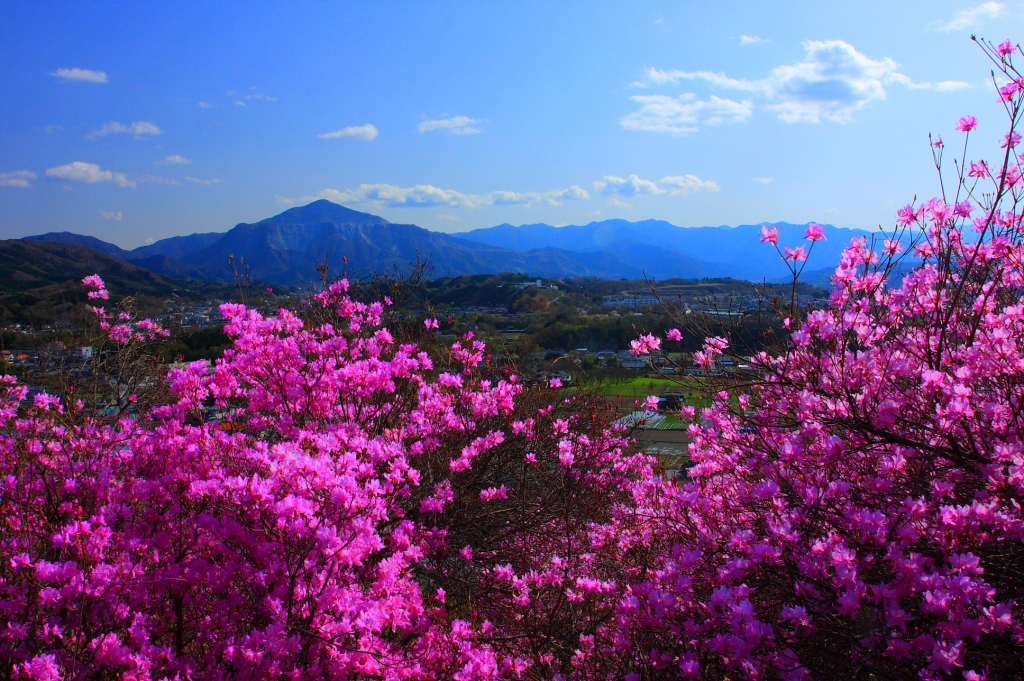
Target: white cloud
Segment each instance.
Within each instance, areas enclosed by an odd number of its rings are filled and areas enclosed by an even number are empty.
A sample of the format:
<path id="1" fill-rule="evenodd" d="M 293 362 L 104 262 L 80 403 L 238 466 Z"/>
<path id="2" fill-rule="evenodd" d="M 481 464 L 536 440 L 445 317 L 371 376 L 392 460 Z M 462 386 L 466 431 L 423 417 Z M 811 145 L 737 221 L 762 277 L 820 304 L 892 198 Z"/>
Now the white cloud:
<path id="1" fill-rule="evenodd" d="M 185 176 L 184 179 L 187 182 L 196 184 L 207 185 L 212 185 L 219 184 L 223 183 L 223 180 L 218 178 L 206 179 L 195 177 L 189 176 Z"/>
<path id="2" fill-rule="evenodd" d="M 482 129 L 474 126 L 482 121 L 464 116 L 456 116 L 451 118 L 430 120 L 425 120 L 418 125 L 418 129 L 421 133 L 434 130 L 448 130 L 453 134 L 460 135 L 481 133 Z"/>
<path id="3" fill-rule="evenodd" d="M 177 180 L 155 175 L 147 174 L 136 178 L 139 183 L 147 183 L 163 185 L 180 186 L 181 182 Z"/>
<path id="4" fill-rule="evenodd" d="M 667 176 L 662 178 L 659 183 L 663 187 L 672 195 L 687 195 L 694 192 L 708 191 L 709 192 L 716 192 L 720 191 L 720 186 L 715 182 L 711 180 L 703 180 L 696 176 L 691 174 L 680 176 Z"/>
<path id="5" fill-rule="evenodd" d="M 622 178 L 610 175 L 606 176 L 602 179 L 594 182 L 594 189 L 603 196 L 610 196 L 631 197 L 641 195 L 651 195 L 662 194 L 666 192 L 653 181 L 642 179 L 632 173 L 628 178 Z"/>
<path id="6" fill-rule="evenodd" d="M 956 13 L 951 20 L 938 26 L 937 30 L 949 32 L 971 28 L 978 25 L 981 19 L 993 19 L 1003 15 L 1006 9 L 1004 4 L 997 2 L 986 2 L 980 5 L 964 9 Z"/>
<path id="7" fill-rule="evenodd" d="M 718 87 L 754 93 L 765 98 L 769 104 L 765 107 L 786 122 L 848 122 L 855 112 L 873 101 L 887 98 L 886 86 L 895 83 L 914 89 L 929 89 L 939 91 L 952 91 L 968 87 L 968 83 L 960 81 L 916 82 L 898 70 L 898 64 L 889 58 L 874 61 L 844 41 L 807 41 L 803 43 L 806 53 L 804 60 L 795 64 L 776 67 L 766 78 L 755 80 L 729 78 L 724 73 L 671 71 L 648 68 L 645 74 L 645 83 L 660 85 L 692 80 L 702 80 Z M 688 94 L 680 97 L 676 106 L 679 110 L 677 127 L 684 127 L 687 117 L 695 115 L 683 107 L 695 98 Z M 640 128 L 675 133 L 671 125 L 652 125 Z M 642 119 L 643 110 L 632 115 Z"/>
<path id="8" fill-rule="evenodd" d="M 143 121 L 138 121 L 134 122 L 129 125 L 124 125 L 116 121 L 105 124 L 99 129 L 92 132 L 88 137 L 103 137 L 112 134 L 130 134 L 140 138 L 146 135 L 157 135 L 164 133 L 158 126 L 151 122 Z"/>
<path id="9" fill-rule="evenodd" d="M 6 186 L 26 188 L 31 186 L 30 181 L 36 179 L 36 174 L 28 169 L 4 173 L 0 173 L 0 186 Z"/>
<path id="10" fill-rule="evenodd" d="M 681 196 L 696 192 L 705 191 L 716 192 L 720 191 L 720 186 L 712 180 L 704 180 L 692 174 L 663 177 L 659 182 L 643 179 L 632 173 L 628 178 L 624 178 L 608 175 L 593 183 L 596 191 L 603 196 L 613 197 L 609 204 L 624 207 L 633 207 L 620 201 L 623 198 L 630 198 L 638 196 L 667 194 Z"/>
<path id="11" fill-rule="evenodd" d="M 752 179 L 753 180 L 764 185 L 770 184 L 773 180 L 773 178 L 767 177 L 757 177 Z"/>
<path id="12" fill-rule="evenodd" d="M 541 203 L 557 207 L 567 200 L 583 200 L 591 198 L 587 191 L 575 185 L 566 189 L 543 192 L 526 192 L 496 191 L 485 194 L 472 194 L 426 185 L 418 185 L 406 188 L 390 184 L 363 184 L 353 189 L 339 190 L 327 188 L 316 196 L 297 199 L 278 197 L 279 203 L 286 206 L 296 205 L 319 198 L 324 198 L 340 204 L 360 204 L 379 208 L 426 207 L 452 206 L 472 209 L 489 206 L 533 205 Z"/>
<path id="13" fill-rule="evenodd" d="M 198 108 L 203 108 L 205 109 L 212 108 L 212 105 L 204 101 L 201 101 L 197 103 Z"/>
<path id="14" fill-rule="evenodd" d="M 228 90 L 225 96 L 236 99 L 234 103 L 237 106 L 246 106 L 246 101 L 261 101 L 278 102 L 278 97 L 262 94 L 257 92 L 251 92 L 247 95 L 243 95 L 240 91 Z M 210 106 L 204 102 L 200 102 L 200 106 L 206 108 Z M 257 87 L 254 86 L 249 89 L 255 91 Z"/>
<path id="15" fill-rule="evenodd" d="M 76 68 L 60 68 L 50 74 L 55 77 L 71 81 L 95 83 L 104 83 L 108 82 L 107 76 L 106 72 Z"/>
<path id="16" fill-rule="evenodd" d="M 606 203 L 609 205 L 622 208 L 630 209 L 634 208 L 632 204 L 622 201 L 617 198 L 612 198 Z"/>
<path id="17" fill-rule="evenodd" d="M 371 124 L 356 126 L 348 126 L 332 132 L 324 133 L 318 136 L 322 139 L 353 138 L 359 139 L 367 141 L 371 141 L 378 136 L 378 129 Z"/>
<path id="18" fill-rule="evenodd" d="M 670 133 L 684 135 L 698 131 L 698 124 L 711 125 L 742 122 L 753 113 L 753 103 L 749 100 L 738 102 L 713 95 L 707 100 L 700 100 L 694 93 L 685 93 L 677 97 L 662 95 L 639 95 L 630 98 L 641 105 L 640 110 L 625 116 L 619 121 L 625 129 Z"/>
<path id="19" fill-rule="evenodd" d="M 176 155 L 171 155 L 160 161 L 155 162 L 160 165 L 183 165 L 191 163 L 190 160 L 180 155 L 174 154 Z"/>
<path id="20" fill-rule="evenodd" d="M 125 174 L 102 169 L 96 164 L 77 161 L 68 164 L 52 168 L 46 170 L 46 176 L 69 181 L 92 183 L 102 183 L 111 182 L 122 187 L 135 187 L 136 183 L 128 178 Z"/>
<path id="21" fill-rule="evenodd" d="M 122 211 L 109 211 L 101 209 L 97 212 L 105 219 L 112 220 L 119 222 L 122 220 Z"/>
<path id="22" fill-rule="evenodd" d="M 741 34 L 739 37 L 739 42 L 741 46 L 759 43 L 763 41 L 763 39 L 757 36 L 753 36 Z"/>

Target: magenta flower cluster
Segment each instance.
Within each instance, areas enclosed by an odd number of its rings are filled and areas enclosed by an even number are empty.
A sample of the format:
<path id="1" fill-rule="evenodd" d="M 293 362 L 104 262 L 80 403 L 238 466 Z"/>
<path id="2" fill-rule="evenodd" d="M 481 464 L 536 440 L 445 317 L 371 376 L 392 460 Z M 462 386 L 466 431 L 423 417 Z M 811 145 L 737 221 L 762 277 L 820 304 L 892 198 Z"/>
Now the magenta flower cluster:
<path id="1" fill-rule="evenodd" d="M 609 501 L 636 481 L 653 480 L 646 456 L 625 453 L 626 441 L 582 414 L 568 413 L 557 391 L 531 418 L 514 419 L 522 387 L 517 379 L 485 381 L 474 373 L 485 347 L 468 336 L 452 346 L 444 368 L 414 345 L 397 343 L 381 320 L 386 305 L 355 302 L 342 280 L 317 297 L 336 321 L 312 326 L 285 309 L 269 318 L 235 303 L 221 306 L 234 345 L 214 367 L 199 361 L 167 375 L 175 399 L 138 418 L 108 423 L 86 416 L 82 403 L 43 394 L 28 402 L 26 388 L 10 376 L 0 377 L 0 666 L 18 679 L 297 678 L 479 679 L 557 673 L 564 665 L 582 664 L 593 648 L 559 662 L 552 644 L 526 642 L 548 610 L 597 628 L 596 605 L 616 589 L 606 562 L 596 561 L 591 527 L 550 518 L 523 537 L 490 540 L 485 550 L 451 543 L 447 509 L 468 503 L 500 513 L 525 484 L 512 479 L 469 493 L 464 490 L 492 452 L 512 442 L 529 448 L 521 474 L 550 478 L 552 488 Z M 429 585 L 450 577 L 453 559 L 461 581 L 475 579 L 502 594 L 461 619 L 443 590 Z M 95 309 L 101 327 L 118 345 L 149 340 L 166 332 L 148 321 L 135 322 Z M 494 646 L 512 627 L 527 629 L 521 646 Z M 446 456 L 442 479 L 424 480 L 427 460 Z M 92 275 L 83 282 L 103 299 L 108 297 L 101 278 Z M 224 411 L 224 420 L 206 417 L 210 408 Z"/>

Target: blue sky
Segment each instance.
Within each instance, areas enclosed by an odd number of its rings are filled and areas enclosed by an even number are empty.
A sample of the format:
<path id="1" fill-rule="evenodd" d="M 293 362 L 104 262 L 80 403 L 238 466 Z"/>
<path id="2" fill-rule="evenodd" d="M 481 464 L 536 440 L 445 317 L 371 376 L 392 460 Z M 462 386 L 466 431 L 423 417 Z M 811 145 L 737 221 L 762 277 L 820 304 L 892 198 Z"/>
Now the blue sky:
<path id="1" fill-rule="evenodd" d="M 992 156 L 1004 122 L 983 54 L 969 39 L 972 32 L 995 40 L 1024 38 L 1024 6 L 1019 2 L 859 2 L 842 3 L 686 2 L 660 3 L 207 3 L 6 3 L 0 6 L 0 238 L 66 230 L 97 236 L 127 247 L 194 231 L 223 231 L 321 196 L 393 220 L 448 232 L 509 223 L 579 224 L 607 218 L 664 219 L 683 226 L 817 220 L 860 229 L 890 223 L 897 206 L 938 191 L 926 142 L 929 131 L 960 142 L 952 127 L 964 113 L 979 117 L 976 157 Z"/>

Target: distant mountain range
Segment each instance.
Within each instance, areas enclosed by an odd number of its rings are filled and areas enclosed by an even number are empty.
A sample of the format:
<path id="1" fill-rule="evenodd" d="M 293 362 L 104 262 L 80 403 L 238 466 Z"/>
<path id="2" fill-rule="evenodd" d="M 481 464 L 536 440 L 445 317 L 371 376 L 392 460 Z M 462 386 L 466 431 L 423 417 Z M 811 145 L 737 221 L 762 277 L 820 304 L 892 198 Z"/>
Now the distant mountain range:
<path id="1" fill-rule="evenodd" d="M 654 279 L 724 277 L 761 281 L 781 279 L 788 272 L 773 251 L 759 240 L 761 225 L 682 228 L 657 219 L 638 222 L 610 220 L 579 226 L 557 227 L 545 224 L 514 226 L 508 224 L 457 234 L 436 233 L 413 225 L 397 224 L 322 199 L 252 224 L 241 223 L 225 233 L 202 233 L 170 238 L 129 251 L 95 238 L 67 232 L 56 232 L 24 238 L 28 241 L 52 242 L 90 248 L 168 277 L 228 283 L 235 278 L 228 264 L 229 256 L 248 265 L 251 278 L 281 285 L 302 286 L 318 282 L 317 265 L 326 260 L 336 273 L 346 257 L 348 270 L 365 274 L 395 265 L 402 267 L 429 256 L 434 276 L 512 272 L 544 277 L 640 278 L 645 275 Z M 851 239 L 867 232 L 826 226 L 827 240 L 815 245 L 812 266 L 826 272 L 838 263 L 840 252 Z M 782 243 L 799 244 L 806 225 L 778 224 Z"/>

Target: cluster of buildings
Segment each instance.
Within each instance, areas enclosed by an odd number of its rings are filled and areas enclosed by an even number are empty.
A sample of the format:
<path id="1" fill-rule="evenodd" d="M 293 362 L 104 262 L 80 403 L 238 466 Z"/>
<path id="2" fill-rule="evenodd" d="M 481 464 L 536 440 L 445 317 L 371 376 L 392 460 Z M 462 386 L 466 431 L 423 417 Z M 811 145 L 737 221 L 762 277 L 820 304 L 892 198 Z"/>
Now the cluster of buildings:
<path id="1" fill-rule="evenodd" d="M 532 287 L 543 290 L 547 289 L 550 290 L 558 290 L 559 286 L 552 284 L 544 284 L 542 279 L 538 279 L 528 282 L 522 282 L 513 284 L 513 287 L 518 290 L 523 290 Z"/>

